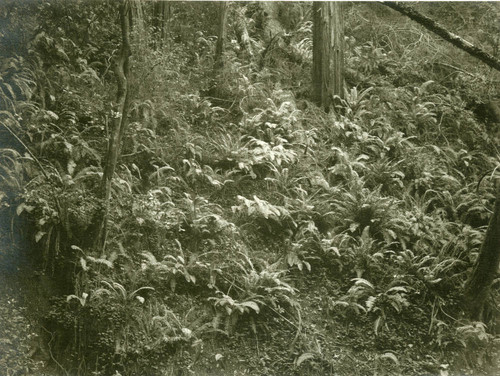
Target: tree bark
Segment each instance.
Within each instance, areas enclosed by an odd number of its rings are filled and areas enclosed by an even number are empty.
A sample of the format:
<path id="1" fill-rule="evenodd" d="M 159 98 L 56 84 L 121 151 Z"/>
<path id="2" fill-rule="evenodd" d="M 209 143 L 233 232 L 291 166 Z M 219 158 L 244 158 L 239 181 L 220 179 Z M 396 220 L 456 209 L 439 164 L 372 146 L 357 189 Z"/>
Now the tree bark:
<path id="1" fill-rule="evenodd" d="M 480 252 L 472 273 L 466 284 L 465 296 L 470 317 L 474 320 L 481 320 L 484 304 L 488 296 L 489 290 L 492 283 L 496 276 L 500 261 L 500 185 L 497 188 L 497 194 L 494 207 Z"/>
<path id="2" fill-rule="evenodd" d="M 168 23 L 170 19 L 171 11 L 171 5 L 169 1 L 163 0 L 159 0 L 154 3 L 153 12 L 153 25 L 158 33 L 159 38 L 160 42 L 160 47 L 167 38 L 168 27 Z"/>
<path id="3" fill-rule="evenodd" d="M 131 53 L 129 34 L 130 30 L 129 15 L 130 9 L 128 0 L 122 0 L 120 5 L 121 47 L 119 54 L 115 59 L 115 64 L 114 69 L 117 80 L 117 88 L 116 101 L 112 115 L 111 126 L 111 130 L 101 185 L 101 197 L 103 201 L 103 205 L 101 221 L 96 238 L 95 244 L 97 248 L 104 248 L 107 236 L 107 226 L 111 194 L 111 185 L 120 152 L 120 148 L 123 137 L 128 124 L 128 118 L 127 114 L 130 106 L 129 89 L 129 77 L 130 73 L 129 60 Z"/>
<path id="4" fill-rule="evenodd" d="M 500 60 L 491 55 L 455 34 L 448 31 L 438 23 L 430 18 L 420 13 L 411 7 L 407 5 L 397 2 L 387 1 L 381 3 L 407 16 L 421 25 L 430 31 L 438 35 L 455 46 L 463 50 L 472 56 L 482 61 L 499 72 L 500 70 Z"/>
<path id="5" fill-rule="evenodd" d="M 281 24 L 279 20 L 280 6 L 279 2 L 271 1 L 267 1 L 258 3 L 261 10 L 261 39 L 266 43 L 270 43 L 277 35 L 281 35 L 285 33 L 285 31 Z"/>
<path id="6" fill-rule="evenodd" d="M 216 48 L 215 53 L 215 62 L 214 69 L 218 70 L 222 69 L 224 65 L 223 56 L 224 48 L 224 44 L 226 37 L 227 12 L 228 8 L 228 3 L 225 1 L 220 1 L 219 4 L 219 18 Z"/>
<path id="7" fill-rule="evenodd" d="M 250 37 L 244 20 L 242 20 L 243 16 L 239 16 L 241 17 L 236 17 L 235 24 L 234 26 L 235 30 L 236 37 L 241 48 L 241 53 L 238 55 L 242 55 L 242 53 L 247 53 L 251 56 L 253 56 L 253 50 Z"/>
<path id="8" fill-rule="evenodd" d="M 343 6 L 342 2 L 335 1 L 331 3 L 332 9 L 332 43 L 333 65 L 333 77 L 332 92 L 333 96 L 337 96 L 343 99 L 344 97 L 344 27 Z"/>
<path id="9" fill-rule="evenodd" d="M 312 70 L 313 93 L 313 101 L 319 106 L 328 111 L 331 101 L 330 63 L 331 47 L 331 12 L 332 6 L 330 2 L 313 2 L 313 66 Z"/>

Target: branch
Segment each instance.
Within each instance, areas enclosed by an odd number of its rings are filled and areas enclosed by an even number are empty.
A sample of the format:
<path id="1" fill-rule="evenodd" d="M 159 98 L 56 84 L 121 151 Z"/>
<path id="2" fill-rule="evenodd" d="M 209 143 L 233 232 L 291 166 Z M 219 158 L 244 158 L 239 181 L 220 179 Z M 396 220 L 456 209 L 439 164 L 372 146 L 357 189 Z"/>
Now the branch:
<path id="1" fill-rule="evenodd" d="M 385 1 L 381 3 L 407 16 L 411 19 L 455 46 L 463 50 L 472 56 L 482 61 L 491 67 L 500 72 L 500 60 L 496 58 L 488 53 L 457 35 L 448 31 L 438 23 L 430 18 L 420 13 L 411 7 L 397 2 L 389 1 Z"/>
<path id="2" fill-rule="evenodd" d="M 457 72 L 459 72 L 472 77 L 476 77 L 476 75 L 461 69 L 450 64 L 440 62 L 436 62 L 433 64 L 438 65 L 455 70 Z"/>

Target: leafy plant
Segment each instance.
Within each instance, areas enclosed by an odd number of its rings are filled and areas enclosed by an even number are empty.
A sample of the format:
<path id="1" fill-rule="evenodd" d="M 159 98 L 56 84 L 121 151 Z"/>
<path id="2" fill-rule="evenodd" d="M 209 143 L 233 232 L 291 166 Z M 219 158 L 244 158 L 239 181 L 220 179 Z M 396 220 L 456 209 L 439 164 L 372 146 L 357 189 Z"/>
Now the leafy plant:
<path id="1" fill-rule="evenodd" d="M 372 114 L 368 108 L 368 104 L 372 101 L 372 98 L 366 98 L 370 95 L 368 94 L 373 90 L 373 86 L 359 92 L 356 86 L 349 91 L 346 89 L 344 89 L 344 100 L 339 97 L 336 98 L 340 103 L 339 107 L 343 109 L 345 116 L 351 120 L 355 120 L 357 118 L 361 118 L 365 115 Z"/>
<path id="2" fill-rule="evenodd" d="M 354 307 L 356 312 L 372 313 L 375 315 L 374 328 L 375 335 L 378 335 L 381 328 L 389 329 L 386 322 L 389 314 L 393 311 L 398 314 L 402 312 L 404 308 L 409 306 L 409 302 L 406 297 L 409 291 L 407 287 L 400 285 L 379 289 L 375 287 L 372 283 L 365 279 L 361 278 L 353 278 L 354 285 L 350 288 L 345 296 L 341 300 L 330 302 L 333 308 L 338 306 L 343 307 Z M 361 299 L 365 300 L 364 306 L 359 303 Z"/>
<path id="3" fill-rule="evenodd" d="M 259 199 L 255 194 L 252 200 L 248 199 L 242 196 L 237 196 L 240 203 L 240 205 L 232 207 L 233 212 L 242 216 L 251 218 L 254 225 L 259 229 L 269 233 L 275 233 L 289 229 L 293 226 L 293 221 L 290 216 L 290 212 L 285 207 L 271 204 L 264 200 Z"/>
<path id="4" fill-rule="evenodd" d="M 110 300 L 113 300 L 125 305 L 129 303 L 134 300 L 138 301 L 142 304 L 145 299 L 138 292 L 145 291 L 154 291 L 154 288 L 147 286 L 139 288 L 131 292 L 127 291 L 124 286 L 117 282 L 113 282 L 101 281 L 106 287 L 97 289 L 93 294 L 94 298 L 102 301 L 106 299 L 102 295 L 108 296 Z"/>
<path id="5" fill-rule="evenodd" d="M 143 252 L 144 261 L 141 266 L 142 271 L 151 275 L 150 280 L 158 278 L 161 280 L 156 282 L 164 282 L 170 285 L 171 290 L 174 292 L 177 284 L 177 276 L 180 275 L 184 277 L 187 283 L 196 284 L 197 281 L 196 274 L 201 269 L 206 269 L 209 265 L 196 260 L 196 257 L 191 257 L 187 259 L 178 240 L 176 240 L 180 253 L 177 257 L 169 254 L 165 255 L 162 261 L 158 261 L 154 255 L 148 252 Z"/>
<path id="6" fill-rule="evenodd" d="M 252 325 L 252 330 L 256 333 L 255 315 L 262 314 L 264 311 L 273 313 L 284 319 L 283 312 L 295 313 L 300 309 L 292 296 L 295 294 L 295 289 L 286 282 L 284 278 L 285 271 L 276 270 L 276 265 L 265 265 L 259 273 L 247 256 L 243 255 L 243 263 L 235 263 L 242 273 L 239 278 L 240 284 L 233 283 L 229 286 L 234 286 L 237 291 L 233 297 L 220 291 L 217 292 L 218 296 L 209 298 L 213 303 L 217 313 L 214 319 L 213 325 L 217 328 L 221 317 L 225 316 L 225 329 L 228 334 L 232 333 L 233 329 L 240 318 L 249 315 Z M 226 277 L 223 277 L 225 281 L 228 281 Z"/>

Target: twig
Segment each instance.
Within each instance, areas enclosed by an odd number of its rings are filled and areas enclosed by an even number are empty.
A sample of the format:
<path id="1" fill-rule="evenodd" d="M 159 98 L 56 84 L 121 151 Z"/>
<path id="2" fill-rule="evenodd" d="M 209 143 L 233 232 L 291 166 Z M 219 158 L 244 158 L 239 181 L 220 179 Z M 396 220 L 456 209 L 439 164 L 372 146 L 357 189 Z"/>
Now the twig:
<path id="1" fill-rule="evenodd" d="M 69 375 L 69 373 L 55 358 L 52 353 L 50 345 L 54 338 L 54 337 L 53 333 L 48 330 L 43 326 L 40 327 L 52 336 L 49 342 L 47 343 L 49 354 L 51 358 L 61 369 L 67 376 Z"/>
<path id="2" fill-rule="evenodd" d="M 465 71 L 462 69 L 454 66 L 450 64 L 440 62 L 436 62 L 433 64 L 438 65 L 440 65 L 444 67 L 450 68 L 456 71 L 467 75 L 472 77 L 476 77 L 476 75 L 472 73 Z"/>
<path id="3" fill-rule="evenodd" d="M 482 181 L 486 176 L 490 175 L 490 179 L 492 179 L 493 178 L 495 173 L 500 167 L 500 165 L 497 165 L 493 170 L 489 170 L 485 173 L 482 175 L 477 184 L 476 188 L 476 192 L 479 192 L 480 185 Z"/>

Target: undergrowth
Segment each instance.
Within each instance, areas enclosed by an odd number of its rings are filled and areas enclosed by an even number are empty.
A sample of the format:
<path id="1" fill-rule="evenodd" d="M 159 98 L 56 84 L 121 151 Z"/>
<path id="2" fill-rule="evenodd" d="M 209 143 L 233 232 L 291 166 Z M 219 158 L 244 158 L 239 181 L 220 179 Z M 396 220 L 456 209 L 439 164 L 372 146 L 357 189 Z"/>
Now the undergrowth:
<path id="1" fill-rule="evenodd" d="M 463 313 L 463 287 L 479 251 L 494 198 L 492 181 L 499 161 L 493 132 L 475 118 L 465 104 L 475 83 L 466 75 L 449 82 L 413 62 L 414 55 L 404 46 L 411 41 L 419 52 L 428 47 L 424 40 L 394 33 L 384 36 L 359 22 L 353 5 L 346 20 L 356 26 L 347 37 L 348 88 L 337 108 L 327 114 L 306 99 L 311 62 L 311 24 L 307 14 L 287 33 L 270 42 L 261 38 L 254 4 L 235 5 L 224 69 L 215 79 L 208 69 L 216 45 L 210 27 L 203 24 L 194 32 L 194 14 L 209 16 L 215 9 L 197 4 L 180 7 L 172 20 L 173 30 L 162 48 L 155 48 L 152 39 L 134 39 L 136 52 L 131 57 L 133 101 L 119 165 L 112 187 L 109 234 L 104 251 L 92 249 L 93 220 L 101 205 L 97 192 L 102 172 L 114 79 L 109 60 L 119 41 L 111 15 L 114 5 L 94 2 L 71 4 L 61 22 L 80 12 L 70 27 L 56 23 L 60 3 L 43 3 L 40 13 L 43 31 L 34 34 L 25 56 L 11 55 L 2 66 L 1 90 L 0 209 L 15 230 L 16 221 L 28 221 L 42 270 L 65 284 L 65 291 L 52 299 L 44 324 L 51 334 L 50 351 L 61 373 L 102 375 L 167 374 L 453 374 L 485 369 L 498 348 L 498 282 L 493 287 L 485 322 L 470 322 Z M 218 90 L 206 94 L 216 78 Z M 246 40 L 237 33 L 247 27 Z M 193 24 L 182 28 L 188 18 Z M 487 80 L 481 71 L 475 76 Z"/>

